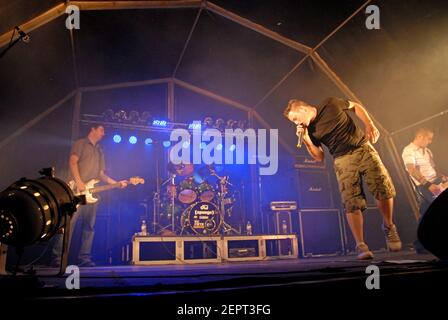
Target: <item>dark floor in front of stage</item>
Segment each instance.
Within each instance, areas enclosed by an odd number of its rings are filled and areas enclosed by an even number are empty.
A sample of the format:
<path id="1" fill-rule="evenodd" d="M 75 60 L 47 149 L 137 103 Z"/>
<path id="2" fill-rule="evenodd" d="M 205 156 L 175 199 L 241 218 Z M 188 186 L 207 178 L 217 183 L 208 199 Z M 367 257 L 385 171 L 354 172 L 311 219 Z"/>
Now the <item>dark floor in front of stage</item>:
<path id="1" fill-rule="evenodd" d="M 124 294 L 137 293 L 151 295 L 171 294 L 180 292 L 216 290 L 229 290 L 245 288 L 262 288 L 268 286 L 280 286 L 320 284 L 338 281 L 358 281 L 364 285 L 366 275 L 365 270 L 368 265 L 374 264 L 380 267 L 382 275 L 407 274 L 420 274 L 430 272 L 434 270 L 445 271 L 445 265 L 441 268 L 436 258 L 431 255 L 418 255 L 411 251 L 403 251 L 398 253 L 376 252 L 374 260 L 366 261 L 358 261 L 354 255 L 330 257 L 308 258 L 284 260 L 203 264 L 164 265 L 152 266 L 109 266 L 89 268 L 80 268 L 80 280 L 81 290 L 67 290 L 65 286 L 66 277 L 56 277 L 57 269 L 45 267 L 37 267 L 35 271 L 41 284 L 39 290 L 34 292 L 39 296 L 57 299 L 62 299 L 67 296 L 97 295 Z"/>

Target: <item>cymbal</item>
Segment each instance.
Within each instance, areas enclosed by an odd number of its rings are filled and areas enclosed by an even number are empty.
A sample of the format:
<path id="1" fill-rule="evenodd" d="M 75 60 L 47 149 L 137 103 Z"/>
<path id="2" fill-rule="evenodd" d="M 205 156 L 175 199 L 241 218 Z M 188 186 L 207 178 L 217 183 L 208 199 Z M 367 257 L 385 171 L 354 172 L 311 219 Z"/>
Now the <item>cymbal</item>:
<path id="1" fill-rule="evenodd" d="M 174 164 L 170 162 L 167 166 L 167 169 L 170 173 L 175 174 L 179 176 L 190 176 L 192 175 L 194 171 L 194 167 L 193 164 L 182 164 L 174 165 Z"/>

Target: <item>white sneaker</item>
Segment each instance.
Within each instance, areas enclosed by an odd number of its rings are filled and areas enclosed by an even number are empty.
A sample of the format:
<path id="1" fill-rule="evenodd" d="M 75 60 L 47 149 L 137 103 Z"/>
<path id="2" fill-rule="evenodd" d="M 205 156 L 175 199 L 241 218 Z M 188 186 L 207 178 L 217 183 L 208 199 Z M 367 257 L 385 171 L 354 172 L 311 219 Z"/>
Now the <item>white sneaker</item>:
<path id="1" fill-rule="evenodd" d="M 369 260 L 374 258 L 374 257 L 373 253 L 369 250 L 368 246 L 363 242 L 364 243 L 361 243 L 356 246 L 357 258 L 357 259 L 362 260 Z"/>
<path id="2" fill-rule="evenodd" d="M 382 229 L 386 238 L 387 247 L 389 251 L 395 252 L 396 251 L 400 251 L 402 248 L 402 244 L 395 224 L 393 224 L 388 228 L 386 228 L 383 224 Z"/>

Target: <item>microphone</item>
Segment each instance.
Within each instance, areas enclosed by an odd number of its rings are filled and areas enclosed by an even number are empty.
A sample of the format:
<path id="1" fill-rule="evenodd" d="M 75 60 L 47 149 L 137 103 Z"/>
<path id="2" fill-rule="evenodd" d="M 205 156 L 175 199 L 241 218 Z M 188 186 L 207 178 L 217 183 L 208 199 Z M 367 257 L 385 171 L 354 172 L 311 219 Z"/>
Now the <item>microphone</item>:
<path id="1" fill-rule="evenodd" d="M 297 143 L 297 148 L 301 148 L 303 140 L 304 131 L 305 131 L 304 127 L 301 125 L 297 125 L 297 127 L 296 134 L 298 138 Z"/>
<path id="2" fill-rule="evenodd" d="M 21 39 L 24 43 L 29 43 L 31 39 L 30 36 L 23 31 L 17 26 L 15 26 L 15 28 L 19 34 Z"/>

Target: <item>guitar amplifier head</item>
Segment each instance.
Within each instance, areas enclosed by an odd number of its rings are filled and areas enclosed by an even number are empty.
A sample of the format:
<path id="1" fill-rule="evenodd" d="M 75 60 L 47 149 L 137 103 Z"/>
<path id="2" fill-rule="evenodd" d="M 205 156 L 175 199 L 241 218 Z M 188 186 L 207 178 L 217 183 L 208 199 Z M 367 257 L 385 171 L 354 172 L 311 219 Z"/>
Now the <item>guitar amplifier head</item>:
<path id="1" fill-rule="evenodd" d="M 289 211 L 296 210 L 297 208 L 297 202 L 293 201 L 274 201 L 270 203 L 270 207 L 272 211 Z"/>

